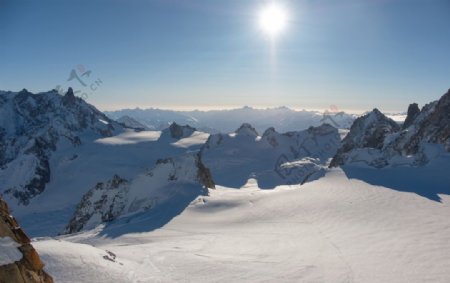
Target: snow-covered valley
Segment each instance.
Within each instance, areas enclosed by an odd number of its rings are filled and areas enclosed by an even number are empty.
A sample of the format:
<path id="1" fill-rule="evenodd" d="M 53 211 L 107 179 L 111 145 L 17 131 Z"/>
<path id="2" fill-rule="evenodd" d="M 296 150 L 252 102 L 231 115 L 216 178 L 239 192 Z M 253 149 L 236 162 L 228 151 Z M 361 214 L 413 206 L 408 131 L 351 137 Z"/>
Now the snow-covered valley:
<path id="1" fill-rule="evenodd" d="M 434 201 L 411 192 L 402 192 L 386 187 L 374 186 L 359 180 L 349 179 L 342 169 L 332 169 L 323 179 L 300 186 L 282 186 L 272 190 L 260 190 L 252 179 L 240 190 L 220 187 L 194 201 L 177 217 L 163 227 L 152 232 L 128 233 L 120 236 L 111 236 L 99 229 L 54 239 L 39 239 L 33 243 L 47 265 L 46 269 L 59 282 L 191 282 L 443 282 L 448 282 L 450 278 L 450 242 L 448 236 L 450 232 L 450 199 L 448 191 L 440 195 L 441 201 Z M 442 176 L 441 182 L 450 183 L 450 177 Z M 107 252 L 112 252 L 116 257 L 112 262 Z M 426 171 L 430 172 L 435 169 L 432 164 Z"/>

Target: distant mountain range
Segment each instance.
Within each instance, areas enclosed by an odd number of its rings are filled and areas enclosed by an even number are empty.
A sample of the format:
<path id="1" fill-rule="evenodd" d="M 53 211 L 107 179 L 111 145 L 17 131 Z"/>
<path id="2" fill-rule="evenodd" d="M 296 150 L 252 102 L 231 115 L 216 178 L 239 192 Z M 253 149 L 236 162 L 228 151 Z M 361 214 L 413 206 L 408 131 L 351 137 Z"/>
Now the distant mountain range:
<path id="1" fill-rule="evenodd" d="M 190 125 L 204 132 L 213 133 L 228 133 L 233 131 L 244 123 L 249 123 L 259 132 L 263 132 L 270 127 L 274 127 L 277 131 L 282 132 L 304 130 L 311 126 L 318 126 L 324 123 L 327 123 L 337 128 L 346 129 L 350 128 L 354 120 L 358 116 L 338 111 L 330 111 L 324 112 L 303 110 L 299 111 L 293 110 L 286 107 L 259 109 L 246 106 L 241 108 L 228 110 L 192 111 L 183 111 L 165 110 L 152 108 L 148 109 L 126 109 L 115 111 L 107 111 L 104 113 L 111 118 L 129 125 L 134 125 L 152 130 L 160 130 L 165 128 L 173 122 L 184 125 Z"/>

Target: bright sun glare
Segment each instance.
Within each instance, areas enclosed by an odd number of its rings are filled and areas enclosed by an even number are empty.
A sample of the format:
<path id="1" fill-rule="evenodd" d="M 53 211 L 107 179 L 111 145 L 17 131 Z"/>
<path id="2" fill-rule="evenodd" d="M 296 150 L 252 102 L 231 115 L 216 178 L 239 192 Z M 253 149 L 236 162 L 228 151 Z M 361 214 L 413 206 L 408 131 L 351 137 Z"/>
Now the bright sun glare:
<path id="1" fill-rule="evenodd" d="M 286 11 L 282 6 L 274 3 L 271 3 L 261 9 L 259 16 L 259 24 L 263 31 L 272 38 L 278 35 L 283 31 L 284 31 L 287 25 L 287 21 L 288 19 Z"/>

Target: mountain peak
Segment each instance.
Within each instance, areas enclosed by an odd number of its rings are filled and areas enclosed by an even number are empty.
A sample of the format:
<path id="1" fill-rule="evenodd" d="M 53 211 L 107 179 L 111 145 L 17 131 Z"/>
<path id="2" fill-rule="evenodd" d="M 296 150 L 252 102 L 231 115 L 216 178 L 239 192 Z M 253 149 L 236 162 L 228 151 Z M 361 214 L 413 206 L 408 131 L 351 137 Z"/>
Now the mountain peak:
<path id="1" fill-rule="evenodd" d="M 265 130 L 262 136 L 263 137 L 265 137 L 270 136 L 276 133 L 277 133 L 274 127 L 269 127 L 269 128 Z"/>
<path id="2" fill-rule="evenodd" d="M 359 148 L 365 148 L 380 149 L 383 147 L 386 136 L 399 131 L 400 127 L 397 123 L 383 114 L 376 107 L 372 111 L 367 114 L 356 119 L 351 127 L 350 131 L 342 142 L 342 146 L 330 164 L 331 167 L 335 167 L 344 164 L 348 157 L 347 153 Z"/>
<path id="3" fill-rule="evenodd" d="M 407 116 L 403 125 L 403 129 L 405 129 L 412 125 L 417 116 L 420 114 L 420 110 L 418 105 L 417 103 L 413 103 L 409 105 L 407 113 Z"/>
<path id="4" fill-rule="evenodd" d="M 73 90 L 70 86 L 63 98 L 63 103 L 66 105 L 71 105 L 75 103 L 76 102 L 76 98 L 74 94 Z"/>
<path id="5" fill-rule="evenodd" d="M 196 130 L 196 129 L 188 125 L 180 125 L 175 122 L 173 122 L 167 129 L 163 130 L 163 132 L 161 136 L 169 136 L 174 139 L 179 139 L 187 137 L 193 134 Z"/>
<path id="6" fill-rule="evenodd" d="M 244 123 L 234 132 L 238 135 L 247 136 L 252 136 L 256 137 L 260 135 L 258 133 L 256 130 L 253 126 L 248 123 Z"/>
<path id="7" fill-rule="evenodd" d="M 373 108 L 372 112 L 375 112 L 377 114 L 382 114 L 380 110 L 377 108 Z"/>
<path id="8" fill-rule="evenodd" d="M 25 88 L 22 89 L 22 90 L 18 92 L 19 95 L 28 94 L 32 94 Z"/>
<path id="9" fill-rule="evenodd" d="M 65 95 L 68 96 L 74 96 L 74 93 L 72 87 L 69 87 Z"/>

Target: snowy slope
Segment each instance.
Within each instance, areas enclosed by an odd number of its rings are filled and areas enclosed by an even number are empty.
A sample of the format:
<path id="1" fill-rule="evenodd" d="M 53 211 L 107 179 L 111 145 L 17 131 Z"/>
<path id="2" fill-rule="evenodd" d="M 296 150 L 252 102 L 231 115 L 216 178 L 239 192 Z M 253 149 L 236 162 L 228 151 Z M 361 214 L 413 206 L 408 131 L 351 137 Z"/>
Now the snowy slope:
<path id="1" fill-rule="evenodd" d="M 150 130 L 149 128 L 132 118 L 128 116 L 123 116 L 118 119 L 115 120 L 119 123 L 120 123 L 126 127 L 141 130 Z"/>
<path id="2" fill-rule="evenodd" d="M 162 228 L 149 233 L 130 233 L 117 237 L 106 236 L 99 231 L 93 231 L 62 238 L 58 240 L 46 239 L 35 242 L 35 246 L 47 264 L 47 269 L 55 278 L 57 282 L 87 282 L 94 278 L 96 282 L 110 282 L 114 279 L 123 282 L 317 282 L 395 282 L 403 283 L 422 282 L 450 282 L 450 244 L 448 237 L 450 230 L 450 191 L 440 195 L 441 201 L 434 201 L 411 192 L 407 193 L 390 188 L 388 182 L 384 187 L 371 185 L 360 180 L 349 179 L 341 169 L 332 169 L 324 178 L 301 186 L 282 186 L 272 190 L 260 190 L 252 179 L 240 190 L 219 187 L 208 195 L 200 197 L 178 216 Z M 106 250 L 113 252 L 123 266 L 103 260 Z M 439 163 L 421 167 L 423 176 L 432 176 Z M 450 183 L 449 177 L 440 173 L 437 182 Z M 370 170 L 389 172 L 390 168 Z M 398 178 L 409 178 L 408 171 Z M 449 157 L 443 161 L 449 169 Z"/>
<path id="3" fill-rule="evenodd" d="M 16 216 L 29 233 L 34 236 L 45 235 L 60 233 L 68 223 L 83 195 L 90 189 L 100 182 L 106 182 L 116 175 L 126 179 L 132 179 L 152 168 L 158 159 L 180 155 L 187 151 L 198 150 L 208 137 L 207 135 L 199 138 L 198 134 L 179 140 L 160 140 L 160 132 L 143 131 L 138 133 L 129 130 L 115 136 L 88 141 L 77 147 L 68 147 L 63 150 L 54 152 L 50 161 L 52 177 L 46 188 L 45 192 L 38 196 L 27 206 L 12 206 Z"/>

